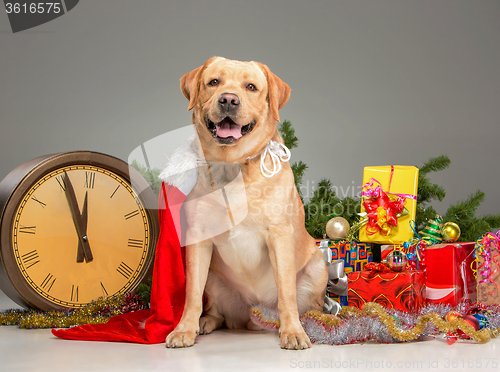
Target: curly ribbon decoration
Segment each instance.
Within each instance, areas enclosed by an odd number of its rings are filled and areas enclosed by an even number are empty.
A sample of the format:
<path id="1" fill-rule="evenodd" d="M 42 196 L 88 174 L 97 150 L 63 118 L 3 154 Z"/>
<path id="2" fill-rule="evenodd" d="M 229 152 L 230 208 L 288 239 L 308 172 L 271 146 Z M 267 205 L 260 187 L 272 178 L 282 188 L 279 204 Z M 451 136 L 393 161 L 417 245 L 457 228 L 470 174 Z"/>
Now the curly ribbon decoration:
<path id="1" fill-rule="evenodd" d="M 409 242 L 405 242 L 403 246 L 407 251 L 406 255 L 408 260 L 408 265 L 410 270 L 420 270 L 424 272 L 424 277 L 427 278 L 426 251 L 426 247 L 433 244 L 431 240 L 426 237 L 422 237 L 418 234 L 416 230 L 415 221 L 411 220 L 410 222 L 410 226 L 414 233 L 416 237 Z"/>
<path id="2" fill-rule="evenodd" d="M 418 196 L 414 195 L 393 193 L 390 192 L 394 171 L 394 166 L 391 166 L 391 170 L 388 190 L 387 192 L 383 189 L 382 185 L 377 179 L 373 178 L 368 182 L 363 185 L 361 194 L 364 198 L 363 205 L 367 213 L 368 220 L 366 228 L 366 234 L 371 235 L 378 233 L 387 236 L 391 235 L 393 228 L 397 228 L 397 219 L 403 211 L 406 199 L 411 199 L 416 200 Z"/>
<path id="3" fill-rule="evenodd" d="M 328 240 L 321 240 L 319 248 L 323 254 L 327 266 L 329 278 L 326 291 L 334 295 L 347 296 L 348 292 L 348 278 L 344 271 L 344 260 L 336 260 L 332 262 L 332 253 L 330 247 L 328 247 Z M 330 314 L 337 315 L 342 307 L 338 302 L 325 295 L 323 311 Z"/>
<path id="4" fill-rule="evenodd" d="M 492 233 L 488 233 L 477 241 L 476 244 L 475 250 L 477 254 L 483 256 L 484 260 L 483 264 L 478 267 L 477 270 L 482 277 L 486 279 L 479 280 L 479 284 L 490 282 L 494 284 L 495 288 L 493 292 L 487 295 L 495 295 L 498 291 L 498 286 L 496 282 L 492 277 L 499 271 L 500 265 L 496 259 L 499 255 L 498 252 L 500 245 L 500 230 L 496 235 Z M 491 248 L 492 244 L 496 248 L 497 254 L 493 255 Z M 491 265 L 492 261 L 497 265 L 496 269 L 492 271 Z"/>

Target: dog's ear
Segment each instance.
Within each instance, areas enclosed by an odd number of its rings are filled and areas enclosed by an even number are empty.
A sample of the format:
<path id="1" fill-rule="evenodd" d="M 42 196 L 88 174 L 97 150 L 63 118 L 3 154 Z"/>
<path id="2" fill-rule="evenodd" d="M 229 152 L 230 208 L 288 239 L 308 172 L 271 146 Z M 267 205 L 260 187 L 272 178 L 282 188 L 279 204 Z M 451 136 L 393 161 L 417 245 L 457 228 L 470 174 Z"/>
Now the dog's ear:
<path id="1" fill-rule="evenodd" d="M 199 92 L 202 74 L 205 69 L 216 57 L 212 57 L 203 65 L 182 76 L 180 80 L 180 87 L 182 92 L 189 101 L 188 111 L 190 111 L 194 106 L 197 100 Z"/>
<path id="2" fill-rule="evenodd" d="M 291 89 L 289 86 L 273 73 L 270 70 L 265 64 L 259 63 L 260 68 L 261 68 L 266 76 L 268 85 L 268 96 L 270 108 L 274 119 L 278 122 L 280 122 L 279 110 L 285 105 L 288 100 L 290 96 Z"/>

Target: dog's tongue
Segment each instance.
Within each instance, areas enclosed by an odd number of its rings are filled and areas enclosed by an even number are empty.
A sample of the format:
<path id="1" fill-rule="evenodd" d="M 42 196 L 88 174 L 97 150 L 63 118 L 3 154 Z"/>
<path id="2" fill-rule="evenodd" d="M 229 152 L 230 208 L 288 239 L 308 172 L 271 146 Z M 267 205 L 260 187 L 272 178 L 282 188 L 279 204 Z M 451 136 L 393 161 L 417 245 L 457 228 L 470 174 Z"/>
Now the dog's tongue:
<path id="1" fill-rule="evenodd" d="M 240 139 L 238 138 L 242 137 L 241 130 L 241 126 L 234 123 L 231 119 L 227 118 L 220 122 L 217 126 L 217 135 L 222 138 L 234 137 L 236 139 Z"/>

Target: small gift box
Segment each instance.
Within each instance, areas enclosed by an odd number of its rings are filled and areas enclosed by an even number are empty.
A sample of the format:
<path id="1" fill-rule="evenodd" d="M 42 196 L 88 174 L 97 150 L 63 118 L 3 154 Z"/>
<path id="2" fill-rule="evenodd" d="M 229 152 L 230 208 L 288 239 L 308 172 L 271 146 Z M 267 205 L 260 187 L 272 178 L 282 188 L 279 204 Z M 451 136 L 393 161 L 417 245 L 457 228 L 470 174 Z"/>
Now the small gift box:
<path id="1" fill-rule="evenodd" d="M 366 212 L 367 223 L 360 229 L 359 236 L 360 241 L 387 244 L 401 243 L 413 239 L 413 231 L 409 222 L 415 219 L 418 179 L 418 168 L 411 166 L 392 166 L 365 167 L 363 175 L 362 203 L 361 212 Z"/>
<path id="2" fill-rule="evenodd" d="M 477 242 L 475 248 L 477 263 L 477 300 L 485 305 L 500 304 L 500 293 L 499 289 L 500 285 L 500 254 L 499 250 L 500 246 L 500 231 L 495 235 L 490 232 Z"/>
<path id="3" fill-rule="evenodd" d="M 425 304 L 426 290 L 424 275 L 422 271 L 382 272 L 364 271 L 359 272 L 353 272 L 348 274 L 348 305 L 360 308 L 367 302 L 377 302 L 385 307 L 405 311 L 418 311 Z"/>
<path id="4" fill-rule="evenodd" d="M 476 286 L 476 280 L 474 274 L 476 265 L 474 257 L 474 251 L 475 243 L 447 243 L 428 246 L 426 249 L 426 271 L 427 303 L 445 303 L 454 306 L 464 300 L 475 301 L 477 297 Z"/>
<path id="5" fill-rule="evenodd" d="M 325 240 L 316 240 L 316 244 L 320 247 L 320 244 L 327 244 L 332 253 L 332 261 L 339 260 L 343 260 L 345 273 L 349 273 L 355 271 L 361 271 L 366 263 L 373 261 L 372 248 L 373 245 L 370 243 L 356 242 Z"/>

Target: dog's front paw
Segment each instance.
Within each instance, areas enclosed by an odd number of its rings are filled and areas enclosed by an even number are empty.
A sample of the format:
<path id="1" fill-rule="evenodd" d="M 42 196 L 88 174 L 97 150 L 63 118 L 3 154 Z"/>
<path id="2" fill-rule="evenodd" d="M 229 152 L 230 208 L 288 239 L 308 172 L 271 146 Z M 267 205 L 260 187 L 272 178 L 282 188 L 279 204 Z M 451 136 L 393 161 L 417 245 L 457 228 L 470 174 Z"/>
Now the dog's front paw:
<path id="1" fill-rule="evenodd" d="M 216 329 L 220 328 L 222 321 L 218 319 L 213 316 L 208 315 L 200 318 L 200 335 L 204 335 L 208 334 L 212 332 Z"/>
<path id="2" fill-rule="evenodd" d="M 312 345 L 308 337 L 304 331 L 292 332 L 288 332 L 284 331 L 280 332 L 281 346 L 282 349 L 297 350 L 306 349 L 311 347 Z"/>
<path id="3" fill-rule="evenodd" d="M 194 331 L 187 331 L 181 332 L 175 330 L 169 334 L 166 339 L 166 348 L 181 348 L 188 347 L 194 345 L 195 339 L 198 333 Z"/>

